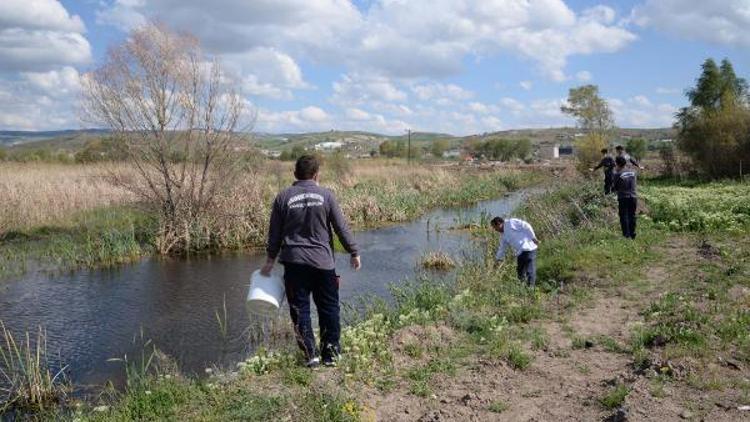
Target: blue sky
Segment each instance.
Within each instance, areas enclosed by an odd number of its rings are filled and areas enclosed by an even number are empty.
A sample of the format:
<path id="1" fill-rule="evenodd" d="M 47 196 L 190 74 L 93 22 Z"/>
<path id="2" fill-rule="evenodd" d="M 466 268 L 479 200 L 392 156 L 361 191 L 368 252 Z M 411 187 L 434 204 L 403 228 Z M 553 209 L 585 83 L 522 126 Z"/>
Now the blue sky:
<path id="1" fill-rule="evenodd" d="M 692 85 L 705 58 L 730 58 L 740 76 L 750 77 L 750 0 L 711 2 L 691 0 L 408 0 L 214 0 L 5 0 L 0 3 L 0 129 L 40 130 L 82 127 L 75 111 L 79 76 L 103 63 L 108 46 L 121 42 L 129 31 L 151 18 L 157 18 L 175 29 L 195 33 L 207 53 L 219 57 L 228 73 L 236 79 L 249 108 L 257 111 L 256 131 L 295 132 L 337 129 L 400 133 L 407 129 L 467 134 L 506 129 L 571 125 L 575 122 L 558 112 L 569 88 L 588 83 L 597 84 L 614 111 L 617 123 L 624 127 L 661 127 L 671 125 L 675 110 L 685 105 L 684 90 Z"/>

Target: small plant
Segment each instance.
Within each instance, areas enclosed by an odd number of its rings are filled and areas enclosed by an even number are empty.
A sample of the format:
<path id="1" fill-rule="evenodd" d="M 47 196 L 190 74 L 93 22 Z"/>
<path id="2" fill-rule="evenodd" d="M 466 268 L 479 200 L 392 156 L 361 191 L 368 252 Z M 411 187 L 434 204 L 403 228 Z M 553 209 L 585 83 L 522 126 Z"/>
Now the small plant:
<path id="1" fill-rule="evenodd" d="M 455 366 L 450 359 L 442 358 L 432 359 L 428 364 L 421 367 L 415 368 L 408 372 L 407 377 L 411 380 L 410 389 L 411 393 L 420 397 L 427 397 L 431 392 L 429 384 L 434 375 L 440 373 L 451 375 L 455 374 Z"/>
<path id="2" fill-rule="evenodd" d="M 531 363 L 533 359 L 532 357 L 523 351 L 521 347 L 517 344 L 511 344 L 507 349 L 505 353 L 505 358 L 510 366 L 515 369 L 522 370 L 526 369 Z"/>
<path id="3" fill-rule="evenodd" d="M 493 402 L 488 406 L 488 410 L 491 412 L 496 413 L 501 413 L 505 411 L 510 407 L 505 403 L 502 401 L 498 400 Z"/>
<path id="4" fill-rule="evenodd" d="M 408 356 L 412 358 L 417 358 L 421 357 L 423 353 L 423 349 L 419 344 L 415 343 L 409 343 L 404 346 L 404 353 Z"/>
<path id="5" fill-rule="evenodd" d="M 456 267 L 456 263 L 449 255 L 444 252 L 440 251 L 431 251 L 424 255 L 421 259 L 421 266 L 426 269 L 429 269 L 443 271 L 447 271 L 452 269 Z"/>
<path id="6" fill-rule="evenodd" d="M 0 415 L 6 411 L 15 408 L 33 412 L 42 411 L 63 400 L 70 389 L 64 373 L 67 367 L 63 367 L 57 371 L 53 370 L 48 359 L 46 341 L 46 332 L 40 328 L 33 343 L 29 332 L 19 344 L 14 337 L 0 320 L 0 327 L 2 331 L 2 344 L 0 344 L 0 393 L 5 396 L 3 402 L 0 402 Z"/>
<path id="7" fill-rule="evenodd" d="M 629 387 L 623 384 L 619 384 L 613 388 L 602 397 L 599 400 L 600 404 L 602 404 L 605 408 L 610 409 L 614 409 L 620 407 L 624 402 L 630 391 Z"/>
<path id="8" fill-rule="evenodd" d="M 215 315 L 219 329 L 222 340 L 226 341 L 227 340 L 229 324 L 228 317 L 228 312 L 226 302 L 226 294 L 224 294 L 223 298 L 221 314 L 219 310 L 215 310 Z"/>

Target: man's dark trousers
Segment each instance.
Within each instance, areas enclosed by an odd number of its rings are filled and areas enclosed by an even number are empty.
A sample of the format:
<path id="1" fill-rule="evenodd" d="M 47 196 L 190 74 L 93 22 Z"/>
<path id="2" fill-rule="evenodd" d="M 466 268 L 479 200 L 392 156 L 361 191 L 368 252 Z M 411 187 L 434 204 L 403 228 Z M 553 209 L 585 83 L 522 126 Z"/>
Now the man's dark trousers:
<path id="1" fill-rule="evenodd" d="M 531 287 L 535 287 L 536 277 L 536 258 L 537 250 L 532 251 L 523 251 L 517 258 L 517 273 L 520 280 L 526 283 Z"/>
<path id="2" fill-rule="evenodd" d="M 610 170 L 609 172 L 605 171 L 604 176 L 604 192 L 606 196 L 612 192 L 613 182 L 613 174 Z"/>
<path id="3" fill-rule="evenodd" d="M 310 294 L 312 294 L 318 313 L 323 361 L 337 357 L 340 351 L 340 315 L 338 284 L 338 280 L 334 269 L 328 270 L 319 269 L 308 265 L 284 263 L 285 270 L 284 275 L 286 294 L 298 344 L 305 353 L 308 360 L 319 356 L 319 350 L 316 344 L 312 326 L 310 311 Z"/>
<path id="4" fill-rule="evenodd" d="M 618 198 L 619 217 L 623 235 L 627 238 L 635 239 L 636 235 L 636 218 L 637 198 Z"/>

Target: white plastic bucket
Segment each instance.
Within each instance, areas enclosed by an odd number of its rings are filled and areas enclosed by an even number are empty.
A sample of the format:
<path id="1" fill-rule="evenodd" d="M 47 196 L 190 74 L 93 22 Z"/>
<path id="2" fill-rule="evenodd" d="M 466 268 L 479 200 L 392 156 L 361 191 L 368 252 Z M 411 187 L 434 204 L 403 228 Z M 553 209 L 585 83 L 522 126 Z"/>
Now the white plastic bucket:
<path id="1" fill-rule="evenodd" d="M 283 281 L 279 276 L 272 273 L 269 277 L 263 276 L 259 270 L 252 272 L 250 286 L 247 301 L 247 306 L 250 312 L 263 316 L 274 316 L 278 311 L 282 303 L 285 296 L 285 289 Z"/>

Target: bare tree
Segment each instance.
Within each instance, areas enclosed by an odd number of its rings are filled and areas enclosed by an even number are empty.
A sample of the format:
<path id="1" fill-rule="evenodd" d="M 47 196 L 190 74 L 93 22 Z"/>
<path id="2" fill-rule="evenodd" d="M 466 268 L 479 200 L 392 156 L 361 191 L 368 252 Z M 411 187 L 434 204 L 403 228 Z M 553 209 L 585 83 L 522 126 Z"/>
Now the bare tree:
<path id="1" fill-rule="evenodd" d="M 200 225 L 209 215 L 217 197 L 230 187 L 238 172 L 238 160 L 234 148 L 242 137 L 240 127 L 243 114 L 243 100 L 236 92 L 234 83 L 222 73 L 219 62 L 206 59 L 194 37 L 173 32 L 160 23 L 150 23 L 133 31 L 124 42 L 110 50 L 104 63 L 83 77 L 81 109 L 85 120 L 110 129 L 135 169 L 137 177 L 114 177 L 117 182 L 136 194 L 157 211 L 161 225 L 156 247 L 163 253 L 189 251 L 194 245 L 193 234 L 207 231 Z"/>

